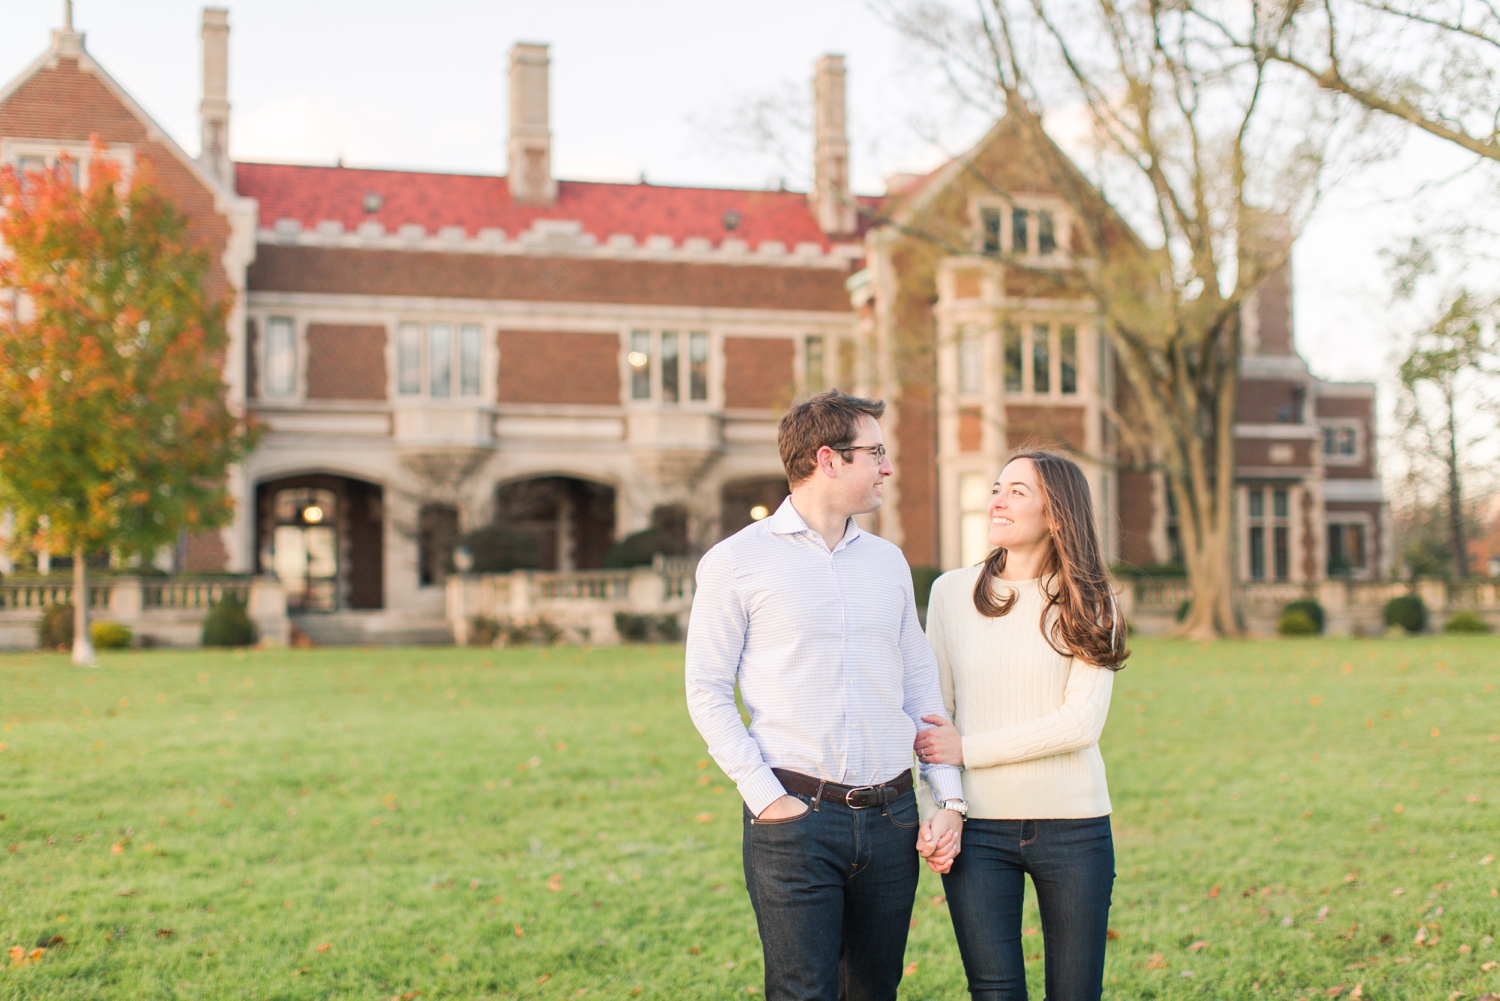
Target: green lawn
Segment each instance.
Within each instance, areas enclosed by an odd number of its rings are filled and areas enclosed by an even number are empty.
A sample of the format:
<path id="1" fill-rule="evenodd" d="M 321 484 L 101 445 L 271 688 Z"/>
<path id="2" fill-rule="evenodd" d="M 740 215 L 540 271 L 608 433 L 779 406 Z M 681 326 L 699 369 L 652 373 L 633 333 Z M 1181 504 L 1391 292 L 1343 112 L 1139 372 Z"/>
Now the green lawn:
<path id="1" fill-rule="evenodd" d="M 60 939 L 35 962 L 0 972 L 0 998 L 213 998 L 726 997 L 759 989 L 763 967 L 739 864 L 739 799 L 707 757 L 683 707 L 680 647 L 591 650 L 348 650 L 105 653 L 100 670 L 80 671 L 56 655 L 0 656 L 0 949 Z M 1199 646 L 1145 639 L 1118 683 L 1104 746 L 1114 800 L 1118 863 L 1107 993 L 1111 997 L 1298 998 L 1318 996 L 1443 999 L 1500 990 L 1500 945 L 1500 843 L 1500 638 L 1309 640 Z M 916 909 L 903 998 L 965 997 L 940 881 L 926 875 Z M 1041 935 L 1031 934 L 1026 952 L 1040 959 Z M 1033 997 L 1041 998 L 1040 961 L 1034 962 Z"/>

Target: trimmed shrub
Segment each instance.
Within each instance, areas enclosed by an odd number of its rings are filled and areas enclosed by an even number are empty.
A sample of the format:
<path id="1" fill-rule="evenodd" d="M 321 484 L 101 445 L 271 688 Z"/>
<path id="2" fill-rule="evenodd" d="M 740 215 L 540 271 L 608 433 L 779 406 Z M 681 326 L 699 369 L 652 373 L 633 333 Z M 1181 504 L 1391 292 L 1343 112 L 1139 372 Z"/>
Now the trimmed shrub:
<path id="1" fill-rule="evenodd" d="M 1409 593 L 1392 598 L 1386 603 L 1384 611 L 1384 620 L 1387 626 L 1397 626 L 1412 634 L 1422 633 L 1427 626 L 1428 612 L 1424 602 L 1418 594 Z"/>
<path id="2" fill-rule="evenodd" d="M 476 615 L 471 618 L 467 637 L 469 646 L 489 647 L 493 646 L 501 631 L 501 625 L 499 621 L 492 617 L 485 615 Z"/>
<path id="3" fill-rule="evenodd" d="M 1443 626 L 1443 631 L 1447 633 L 1462 634 L 1482 634 L 1491 632 L 1491 627 L 1488 622 L 1476 613 L 1468 610 L 1462 610 L 1449 617 Z"/>
<path id="4" fill-rule="evenodd" d="M 1320 635 L 1323 631 L 1325 626 L 1325 613 L 1320 603 L 1313 599 L 1300 599 L 1288 603 L 1283 610 L 1283 619 L 1288 611 L 1300 611 L 1306 614 L 1314 626 L 1313 632 Z M 1301 632 L 1296 635 L 1306 635 Z"/>
<path id="5" fill-rule="evenodd" d="M 74 640 L 74 606 L 70 603 L 53 605 L 48 607 L 38 625 L 38 641 L 41 648 L 51 650 L 65 650 L 71 648 Z"/>
<path id="6" fill-rule="evenodd" d="M 1290 636 L 1302 636 L 1317 635 L 1319 631 L 1318 625 L 1313 618 L 1305 609 L 1288 607 L 1281 615 L 1277 624 L 1277 630 L 1281 635 Z"/>
<path id="7" fill-rule="evenodd" d="M 91 622 L 90 630 L 92 641 L 95 647 L 99 649 L 124 649 L 130 646 L 134 638 L 132 630 L 122 624 L 106 621 Z"/>
<path id="8" fill-rule="evenodd" d="M 206 647 L 239 647 L 251 645 L 254 641 L 254 628 L 244 604 L 233 594 L 225 594 L 213 607 L 204 620 L 202 630 L 202 645 Z"/>
<path id="9" fill-rule="evenodd" d="M 653 641 L 673 643 L 681 641 L 683 633 L 680 621 L 675 614 L 669 614 L 657 616 L 617 612 L 614 616 L 616 631 L 623 642 L 646 642 Z"/>

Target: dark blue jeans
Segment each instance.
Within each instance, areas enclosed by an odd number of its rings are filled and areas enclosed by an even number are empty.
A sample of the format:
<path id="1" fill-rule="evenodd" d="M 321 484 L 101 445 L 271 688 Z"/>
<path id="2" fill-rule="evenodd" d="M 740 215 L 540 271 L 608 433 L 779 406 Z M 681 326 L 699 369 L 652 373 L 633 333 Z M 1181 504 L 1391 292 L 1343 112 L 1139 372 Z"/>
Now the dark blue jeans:
<path id="1" fill-rule="evenodd" d="M 1109 816 L 1058 820 L 970 820 L 964 825 L 961 850 L 950 872 L 943 877 L 949 906 L 972 997 L 978 1001 L 1027 1001 L 1027 988 L 1021 933 L 1025 875 L 1030 875 L 1037 894 L 1043 933 L 1046 1001 L 1097 1001 L 1101 997 L 1108 915 L 1114 876 L 1114 854 Z"/>
<path id="2" fill-rule="evenodd" d="M 744 809 L 743 858 L 747 885 L 763 945 L 766 1001 L 894 1001 L 902 974 L 905 948 L 919 872 L 919 857 L 915 851 L 919 818 L 914 792 L 909 791 L 888 806 L 857 810 L 823 800 L 817 810 L 787 821 L 760 823 Z"/>

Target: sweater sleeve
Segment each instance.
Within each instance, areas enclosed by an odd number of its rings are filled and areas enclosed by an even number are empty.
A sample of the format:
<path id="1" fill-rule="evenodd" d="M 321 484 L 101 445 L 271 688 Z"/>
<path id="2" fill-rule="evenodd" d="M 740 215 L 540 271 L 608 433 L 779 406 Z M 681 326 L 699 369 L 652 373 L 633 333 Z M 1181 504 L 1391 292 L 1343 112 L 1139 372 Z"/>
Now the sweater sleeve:
<path id="1" fill-rule="evenodd" d="M 1055 712 L 1030 721 L 962 737 L 964 768 L 972 768 L 1017 763 L 1078 750 L 1097 743 L 1107 719 L 1115 671 L 1089 664 L 1074 658 L 1071 663 L 1063 703 Z"/>
<path id="2" fill-rule="evenodd" d="M 934 587 L 930 597 L 926 625 L 926 636 L 937 663 L 939 681 L 944 708 L 950 721 L 955 721 L 956 698 L 945 627 L 946 617 L 944 611 L 946 587 Z M 930 782 L 923 782 L 918 787 L 918 805 L 922 818 L 930 820 L 938 811 Z"/>

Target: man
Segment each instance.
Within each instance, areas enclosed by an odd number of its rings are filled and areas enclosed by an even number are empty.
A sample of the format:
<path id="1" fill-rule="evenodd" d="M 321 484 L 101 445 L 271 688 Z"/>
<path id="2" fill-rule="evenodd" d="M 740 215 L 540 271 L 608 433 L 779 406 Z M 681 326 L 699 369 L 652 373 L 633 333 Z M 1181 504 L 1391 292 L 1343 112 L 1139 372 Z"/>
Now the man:
<path id="1" fill-rule="evenodd" d="M 911 772 L 913 741 L 927 714 L 944 715 L 936 663 L 918 623 L 909 568 L 897 546 L 859 529 L 852 517 L 881 507 L 883 482 L 893 474 L 878 424 L 885 405 L 829 390 L 793 405 L 779 423 L 778 446 L 792 492 L 775 513 L 718 544 L 701 559 L 687 641 L 686 674 L 688 708 L 711 753 L 745 799 L 742 861 L 764 948 L 767 1001 L 894 1001 L 900 979 L 921 853 L 936 871 L 946 871 L 958 852 L 964 806 L 957 768 L 924 764 L 921 769 L 941 808 L 929 824 L 919 822 Z M 734 700 L 736 679 L 752 722 L 747 732 Z"/>

